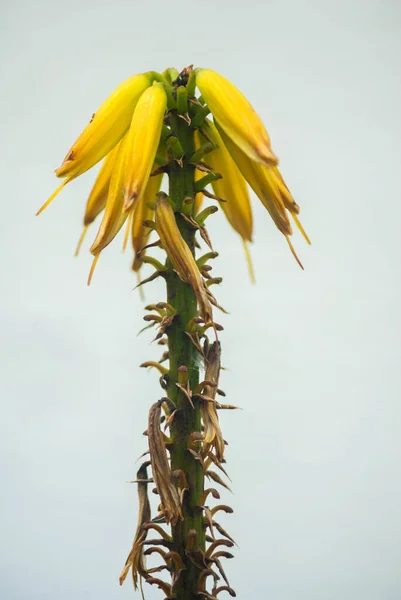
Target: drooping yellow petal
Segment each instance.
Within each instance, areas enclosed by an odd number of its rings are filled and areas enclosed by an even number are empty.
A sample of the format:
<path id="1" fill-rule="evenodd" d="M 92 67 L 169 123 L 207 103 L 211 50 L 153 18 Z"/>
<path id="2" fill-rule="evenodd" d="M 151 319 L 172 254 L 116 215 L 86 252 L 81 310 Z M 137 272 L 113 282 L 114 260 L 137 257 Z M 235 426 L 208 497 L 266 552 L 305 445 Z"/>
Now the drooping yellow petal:
<path id="1" fill-rule="evenodd" d="M 163 119 L 167 104 L 167 97 L 163 84 L 155 84 L 144 92 L 139 100 L 135 109 L 127 136 L 127 147 L 124 184 L 124 210 L 129 211 L 144 192 L 150 176 L 160 140 L 163 123 Z"/>
<path id="2" fill-rule="evenodd" d="M 165 251 L 172 262 L 174 267 L 181 279 L 190 285 L 193 289 L 197 299 L 201 316 L 207 324 L 212 320 L 212 307 L 209 300 L 207 290 L 198 267 L 192 254 L 186 242 L 182 237 L 176 222 L 174 213 L 165 194 L 159 193 L 156 204 L 155 215 L 156 227 L 160 240 Z"/>
<path id="3" fill-rule="evenodd" d="M 67 177 L 57 188 L 40 208 L 37 212 L 36 215 L 37 216 L 43 212 L 55 198 L 64 187 L 71 179 L 70 177 Z"/>
<path id="4" fill-rule="evenodd" d="M 252 212 L 249 195 L 246 183 L 243 177 L 227 149 L 215 125 L 206 119 L 207 129 L 207 134 L 218 148 L 208 154 L 207 161 L 214 171 L 222 175 L 222 179 L 212 183 L 214 194 L 227 202 L 219 202 L 228 220 L 234 229 L 242 238 L 249 275 L 252 283 L 256 282 L 250 254 L 247 242 L 252 241 L 253 223 Z M 195 148 L 199 148 L 202 142 L 200 131 L 198 129 L 195 133 Z M 199 179 L 205 174 L 197 169 L 195 172 L 195 180 Z"/>
<path id="5" fill-rule="evenodd" d="M 302 225 L 297 215 L 298 215 L 300 211 L 300 207 L 295 201 L 278 168 L 273 166 L 272 171 L 272 176 L 276 176 L 276 182 L 282 196 L 283 202 L 285 206 L 290 213 L 297 227 L 301 233 L 305 240 L 310 246 L 311 242 Z"/>
<path id="6" fill-rule="evenodd" d="M 150 74 L 145 73 L 136 75 L 128 79 L 118 86 L 115 90 L 100 107 L 67 154 L 62 164 L 56 171 L 56 176 L 74 178 L 80 175 L 92 167 L 110 152 L 128 130 L 136 104 L 144 91 L 151 85 L 152 79 Z"/>
<path id="7" fill-rule="evenodd" d="M 125 168 L 125 155 L 127 143 L 127 136 L 125 136 L 120 144 L 115 161 L 110 183 L 106 205 L 102 220 L 96 237 L 90 249 L 91 253 L 96 256 L 111 242 L 123 226 L 129 214 L 123 211 L 123 187 Z"/>
<path id="8" fill-rule="evenodd" d="M 162 174 L 156 176 L 150 177 L 144 193 L 140 199 L 135 209 L 132 227 L 132 243 L 135 254 L 133 266 L 133 271 L 138 272 L 142 265 L 143 252 L 141 252 L 146 243 L 151 231 L 149 228 L 144 225 L 144 221 L 152 219 L 154 211 L 148 204 L 156 201 L 156 196 L 160 189 L 163 176 Z"/>
<path id="9" fill-rule="evenodd" d="M 302 225 L 299 220 L 299 219 L 295 213 L 291 213 L 295 223 L 297 227 L 303 236 L 306 242 L 310 245 L 311 245 L 311 242 Z"/>
<path id="10" fill-rule="evenodd" d="M 100 256 L 100 253 L 99 253 L 94 256 L 88 277 L 87 284 L 89 287 L 91 284 L 91 283 L 96 266 Z"/>
<path id="11" fill-rule="evenodd" d="M 269 136 L 261 120 L 247 99 L 233 84 L 215 71 L 208 69 L 200 69 L 196 77 L 196 83 L 205 101 L 217 122 L 229 138 L 251 159 L 268 166 L 277 164 L 278 160 L 271 150 Z"/>
<path id="12" fill-rule="evenodd" d="M 304 268 L 298 256 L 297 255 L 290 239 L 289 236 L 285 236 L 291 252 L 301 269 L 304 270 Z"/>
<path id="13" fill-rule="evenodd" d="M 90 225 L 103 210 L 106 205 L 111 178 L 120 145 L 120 141 L 106 157 L 100 169 L 87 201 L 84 216 L 84 226 Z"/>
<path id="14" fill-rule="evenodd" d="M 107 156 L 104 161 L 98 174 L 87 201 L 84 216 L 84 227 L 82 232 L 75 252 L 75 256 L 78 256 L 89 226 L 104 209 L 106 204 L 112 172 L 120 143 L 120 141 Z"/>
<path id="15" fill-rule="evenodd" d="M 277 176 L 274 170 L 252 160 L 243 152 L 238 148 L 219 126 L 217 126 L 224 143 L 242 174 L 260 200 L 268 211 L 278 229 L 286 236 L 292 234 L 291 224 L 283 201 L 282 186 L 279 185 Z"/>
<path id="16" fill-rule="evenodd" d="M 88 226 L 84 226 L 84 227 L 80 236 L 75 252 L 75 256 L 78 256 L 83 242 L 86 236 L 88 228 Z"/>
<path id="17" fill-rule="evenodd" d="M 208 163 L 216 173 L 220 174 L 222 178 L 212 183 L 214 194 L 227 202 L 220 202 L 220 204 L 230 224 L 239 234 L 245 241 L 251 241 L 253 226 L 251 205 L 246 181 L 234 161 L 226 147 L 217 129 L 213 123 L 209 121 L 208 133 L 217 147 L 217 148 L 208 154 Z"/>
<path id="18" fill-rule="evenodd" d="M 245 253 L 246 260 L 248 268 L 250 279 L 253 284 L 256 282 L 253 265 L 252 260 L 249 249 L 248 244 L 245 240 L 243 240 L 243 244 Z"/>
<path id="19" fill-rule="evenodd" d="M 128 216 L 126 223 L 126 229 L 124 235 L 123 245 L 122 250 L 123 254 L 125 252 L 128 244 L 128 242 L 132 228 L 133 219 L 134 213 L 134 211 L 129 211 Z"/>

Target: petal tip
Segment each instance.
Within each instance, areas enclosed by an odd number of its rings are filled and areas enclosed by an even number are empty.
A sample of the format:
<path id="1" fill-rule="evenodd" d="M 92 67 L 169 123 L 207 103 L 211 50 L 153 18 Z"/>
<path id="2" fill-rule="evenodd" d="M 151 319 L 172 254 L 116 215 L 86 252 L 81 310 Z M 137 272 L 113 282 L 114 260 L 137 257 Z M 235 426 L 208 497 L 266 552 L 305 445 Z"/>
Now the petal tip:
<path id="1" fill-rule="evenodd" d="M 95 255 L 92 263 L 88 277 L 87 284 L 89 287 L 91 284 L 91 283 L 95 268 L 100 256 L 100 251 L 99 253 Z"/>

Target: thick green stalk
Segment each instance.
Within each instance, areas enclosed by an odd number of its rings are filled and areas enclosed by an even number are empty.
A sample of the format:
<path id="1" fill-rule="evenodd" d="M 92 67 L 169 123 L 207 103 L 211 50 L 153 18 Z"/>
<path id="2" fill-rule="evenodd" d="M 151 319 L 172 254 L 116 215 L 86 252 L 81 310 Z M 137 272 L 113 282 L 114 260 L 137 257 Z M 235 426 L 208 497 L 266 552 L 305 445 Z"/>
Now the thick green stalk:
<path id="1" fill-rule="evenodd" d="M 186 567 L 180 576 L 174 588 L 174 597 L 178 600 L 194 600 L 200 569 L 190 561 L 185 553 L 189 530 L 197 531 L 197 545 L 200 549 L 205 550 L 205 536 L 202 511 L 198 506 L 203 489 L 203 473 L 201 465 L 188 450 L 188 439 L 192 432 L 201 432 L 201 419 L 199 402 L 193 400 L 194 408 L 187 397 L 176 385 L 180 381 L 185 387 L 187 379 L 191 390 L 195 389 L 199 382 L 199 354 L 190 339 L 185 333 L 188 324 L 197 314 L 197 304 L 194 292 L 188 284 L 183 282 L 173 270 L 171 263 L 167 260 L 168 272 L 166 278 L 168 303 L 173 306 L 178 316 L 168 331 L 169 357 L 170 362 L 168 386 L 168 396 L 178 408 L 171 426 L 173 444 L 170 451 L 172 472 L 178 470 L 184 473 L 189 491 L 185 493 L 183 504 L 183 520 L 178 522 L 172 529 L 174 550 L 179 553 Z M 179 140 L 184 150 L 182 167 L 177 161 L 170 163 L 169 180 L 169 194 L 176 208 L 176 218 L 181 234 L 193 252 L 195 230 L 179 213 L 185 210 L 184 199 L 195 197 L 194 168 L 187 160 L 194 152 L 193 132 L 186 122 L 172 114 L 171 123 L 174 134 Z"/>

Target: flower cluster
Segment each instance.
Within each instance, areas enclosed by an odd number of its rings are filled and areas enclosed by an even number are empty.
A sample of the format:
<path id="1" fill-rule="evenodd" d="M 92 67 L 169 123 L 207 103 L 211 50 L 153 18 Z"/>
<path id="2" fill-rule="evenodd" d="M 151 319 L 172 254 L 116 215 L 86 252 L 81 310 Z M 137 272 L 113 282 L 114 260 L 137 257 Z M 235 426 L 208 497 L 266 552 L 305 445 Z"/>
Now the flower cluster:
<path id="1" fill-rule="evenodd" d="M 229 81 L 213 70 L 188 67 L 180 75 L 172 67 L 161 73 L 149 72 L 133 76 L 121 84 L 100 107 L 71 148 L 55 174 L 64 180 L 38 212 L 42 212 L 65 185 L 103 160 L 101 167 L 87 201 L 84 217 L 84 228 L 77 251 L 90 224 L 102 213 L 99 229 L 90 250 L 94 257 L 90 277 L 101 253 L 127 222 L 124 248 L 130 234 L 135 255 L 133 269 L 139 272 L 153 223 L 156 196 L 161 187 L 163 177 L 172 162 L 179 165 L 185 160 L 194 167 L 193 174 L 198 192 L 190 205 L 189 215 L 194 218 L 199 211 L 204 195 L 218 201 L 232 227 L 241 237 L 247 250 L 247 243 L 252 241 L 253 224 L 248 185 L 262 202 L 277 227 L 285 237 L 297 259 L 289 238 L 292 234 L 290 215 L 308 243 L 310 242 L 298 219 L 299 207 L 294 200 L 277 167 L 278 160 L 271 148 L 269 136 L 261 120 L 243 94 Z M 172 129 L 170 119 L 177 115 L 186 122 L 194 145 L 194 153 L 188 157 Z M 206 188 L 210 183 L 213 193 Z"/>
<path id="2" fill-rule="evenodd" d="M 163 276 L 166 284 L 167 300 L 146 306 L 145 329 L 155 328 L 157 332 L 153 341 L 164 348 L 160 361 L 145 361 L 140 367 L 157 369 L 164 396 L 151 406 L 148 418 L 146 460 L 137 472 L 139 514 L 135 537 L 120 578 L 121 585 L 131 570 L 135 589 L 144 581 L 161 589 L 167 599 L 205 598 L 216 600 L 223 591 L 235 597 L 222 564 L 222 559 L 231 559 L 234 540 L 221 524 L 218 513 L 233 513 L 232 508 L 225 504 L 210 505 L 220 500 L 219 486 L 231 490 L 226 482 L 226 443 L 219 420 L 219 412 L 238 408 L 219 399 L 226 395 L 220 387 L 221 349 L 217 334 L 224 328 L 214 321 L 213 306 L 222 310 L 210 288 L 223 280 L 212 275 L 209 262 L 217 257 L 205 225 L 206 219 L 218 210 L 215 203 L 202 207 L 205 197 L 218 203 L 230 224 L 243 241 L 252 276 L 248 245 L 254 236 L 249 187 L 259 198 L 299 262 L 290 241 L 292 218 L 309 244 L 308 239 L 298 219 L 299 209 L 281 175 L 265 127 L 248 101 L 236 87 L 211 69 L 194 69 L 190 66 L 180 73 L 171 67 L 162 73 L 151 72 L 135 75 L 120 85 L 102 105 L 73 145 L 55 174 L 64 180 L 39 211 L 45 208 L 65 185 L 103 160 L 86 205 L 83 232 L 78 245 L 78 251 L 88 227 L 101 215 L 100 226 L 90 249 L 93 259 L 89 283 L 99 256 L 126 224 L 124 248 L 131 236 L 134 251 L 133 270 L 138 273 L 143 263 L 152 265 L 155 271 L 139 285 Z M 160 246 L 168 257 L 163 263 L 147 253 L 148 248 Z M 148 483 L 154 484 L 152 491 L 158 497 L 157 512 L 153 517 L 148 493 Z M 147 558 L 161 556 L 162 565 L 152 566 Z M 204 255 L 196 256 L 202 241 L 209 247 Z M 161 190 L 165 174 L 169 181 L 168 194 Z M 148 240 L 153 230 L 159 235 L 155 241 Z M 159 578 L 168 572 L 170 581 Z"/>

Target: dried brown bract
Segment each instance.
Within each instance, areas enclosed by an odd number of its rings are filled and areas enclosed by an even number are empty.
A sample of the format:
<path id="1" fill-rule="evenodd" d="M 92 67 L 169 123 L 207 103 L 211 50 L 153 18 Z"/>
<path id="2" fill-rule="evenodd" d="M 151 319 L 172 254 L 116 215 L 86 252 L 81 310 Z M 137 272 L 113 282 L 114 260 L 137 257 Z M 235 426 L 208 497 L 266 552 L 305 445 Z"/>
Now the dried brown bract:
<path id="1" fill-rule="evenodd" d="M 122 585 L 130 569 L 132 569 L 132 573 L 134 588 L 137 589 L 138 583 L 138 575 L 146 576 L 143 554 L 143 543 L 147 535 L 147 531 L 143 529 L 143 525 L 149 522 L 151 518 L 151 510 L 147 491 L 148 481 L 147 467 L 149 466 L 149 462 L 145 462 L 140 468 L 137 473 L 137 479 L 139 506 L 138 523 L 136 532 L 134 538 L 132 550 L 130 551 L 123 570 L 120 575 L 119 582 Z"/>
<path id="2" fill-rule="evenodd" d="M 153 477 L 161 500 L 162 509 L 165 515 L 167 525 L 171 522 L 174 526 L 180 518 L 182 520 L 182 515 L 178 490 L 172 480 L 170 465 L 168 460 L 164 437 L 160 428 L 161 408 L 163 399 L 153 404 L 149 412 L 148 431 L 149 446 Z"/>

